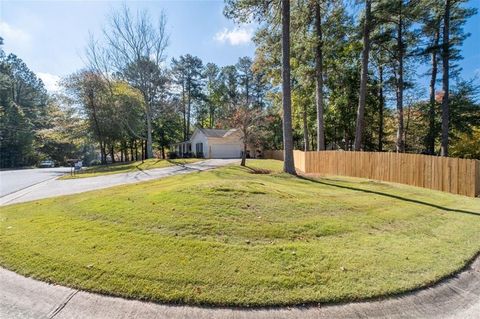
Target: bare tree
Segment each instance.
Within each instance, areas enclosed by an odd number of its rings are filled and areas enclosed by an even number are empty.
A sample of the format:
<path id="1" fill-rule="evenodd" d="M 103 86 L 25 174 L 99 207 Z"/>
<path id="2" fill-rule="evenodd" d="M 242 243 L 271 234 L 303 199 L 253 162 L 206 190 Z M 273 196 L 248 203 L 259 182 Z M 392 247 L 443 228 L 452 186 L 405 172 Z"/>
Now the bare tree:
<path id="1" fill-rule="evenodd" d="M 153 157 L 152 138 L 152 120 L 156 103 L 164 87 L 165 82 L 162 78 L 162 64 L 165 59 L 165 51 L 168 44 L 168 36 L 165 29 L 166 23 L 166 17 L 163 12 L 155 25 L 146 11 L 138 11 L 134 16 L 125 4 L 120 11 L 114 11 L 110 18 L 110 23 L 104 30 L 104 35 L 106 42 L 106 47 L 102 58 L 97 54 L 97 62 L 106 58 L 114 71 L 142 93 L 145 102 L 146 134 L 146 152 L 147 158 Z"/>

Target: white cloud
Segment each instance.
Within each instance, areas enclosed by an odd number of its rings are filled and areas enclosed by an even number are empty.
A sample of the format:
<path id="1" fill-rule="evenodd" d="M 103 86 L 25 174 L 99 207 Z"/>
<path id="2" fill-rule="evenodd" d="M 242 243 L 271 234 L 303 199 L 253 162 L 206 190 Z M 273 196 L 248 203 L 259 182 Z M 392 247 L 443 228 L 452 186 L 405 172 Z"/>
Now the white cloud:
<path id="1" fill-rule="evenodd" d="M 250 42 L 253 35 L 253 28 L 237 27 L 231 30 L 226 28 L 222 31 L 216 33 L 213 40 L 223 43 L 229 42 L 228 43 L 235 46 L 245 44 Z"/>
<path id="2" fill-rule="evenodd" d="M 51 93 L 57 92 L 59 89 L 59 83 L 60 77 L 57 75 L 52 74 L 48 73 L 38 72 L 35 74 L 42 80 L 44 84 L 46 89 Z"/>
<path id="3" fill-rule="evenodd" d="M 22 30 L 2 21 L 0 21 L 0 35 L 3 39 L 4 40 L 4 44 L 11 46 L 12 44 L 15 45 L 24 45 L 29 43 L 31 38 L 29 34 Z"/>

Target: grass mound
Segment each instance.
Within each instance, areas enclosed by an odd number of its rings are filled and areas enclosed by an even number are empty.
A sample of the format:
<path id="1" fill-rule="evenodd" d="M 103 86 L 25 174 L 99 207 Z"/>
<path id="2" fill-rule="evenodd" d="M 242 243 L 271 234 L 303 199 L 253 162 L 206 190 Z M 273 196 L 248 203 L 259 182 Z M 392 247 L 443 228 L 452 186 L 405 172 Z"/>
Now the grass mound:
<path id="1" fill-rule="evenodd" d="M 319 302 L 339 302 L 398 293 L 430 284 L 458 270 L 480 250 L 480 200 L 401 185 L 372 182 L 349 178 L 331 178 L 313 179 L 289 176 L 280 172 L 282 162 L 248 160 L 249 169 L 235 166 L 91 192 L 2 207 L 0 214 L 0 264 L 17 272 L 44 280 L 91 291 L 140 299 L 177 303 L 247 306 L 286 305 Z M 268 170 L 270 174 L 251 174 L 252 170 Z"/>

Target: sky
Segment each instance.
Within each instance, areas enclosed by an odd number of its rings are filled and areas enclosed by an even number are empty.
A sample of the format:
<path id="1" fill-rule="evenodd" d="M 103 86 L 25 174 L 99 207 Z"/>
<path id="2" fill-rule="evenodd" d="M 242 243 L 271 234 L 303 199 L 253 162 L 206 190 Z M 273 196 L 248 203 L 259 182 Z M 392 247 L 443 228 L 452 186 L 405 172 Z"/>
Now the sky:
<path id="1" fill-rule="evenodd" d="M 123 1 L 42 1 L 0 0 L 0 34 L 4 39 L 3 49 L 8 53 L 14 53 L 26 62 L 29 67 L 43 80 L 48 90 L 55 90 L 58 79 L 84 67 L 84 51 L 90 33 L 100 36 L 102 31 L 112 10 L 121 6 Z M 224 17 L 222 12 L 224 4 L 222 0 L 156 0 L 151 1 L 126 1 L 127 5 L 134 11 L 145 8 L 154 20 L 165 10 L 167 18 L 167 29 L 170 35 L 170 44 L 167 50 L 168 59 L 189 53 L 200 57 L 205 63 L 212 62 L 222 66 L 236 63 L 240 56 L 253 56 L 255 48 L 251 40 L 254 30 L 253 26 L 243 25 L 239 26 Z M 468 20 L 464 30 L 473 34 L 465 41 L 462 51 L 464 59 L 460 64 L 463 69 L 462 78 L 469 79 L 480 74 L 480 14 Z M 470 0 L 469 6 L 480 9 L 480 0 Z"/>

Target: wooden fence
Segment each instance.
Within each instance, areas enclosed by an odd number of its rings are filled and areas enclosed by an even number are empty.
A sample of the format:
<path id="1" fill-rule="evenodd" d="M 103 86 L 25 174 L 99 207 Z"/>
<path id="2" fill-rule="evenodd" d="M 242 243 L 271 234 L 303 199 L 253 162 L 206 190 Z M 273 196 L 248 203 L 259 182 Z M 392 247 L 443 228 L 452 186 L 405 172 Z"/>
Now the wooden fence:
<path id="1" fill-rule="evenodd" d="M 310 173 L 324 175 L 331 175 L 350 176 L 399 183 L 473 197 L 480 196 L 480 161 L 467 159 L 451 158 L 424 155 L 386 152 L 365 152 L 331 151 L 312 152 L 294 151 L 295 168 L 304 173 Z M 283 151 L 264 151 L 265 158 L 283 160 Z"/>

